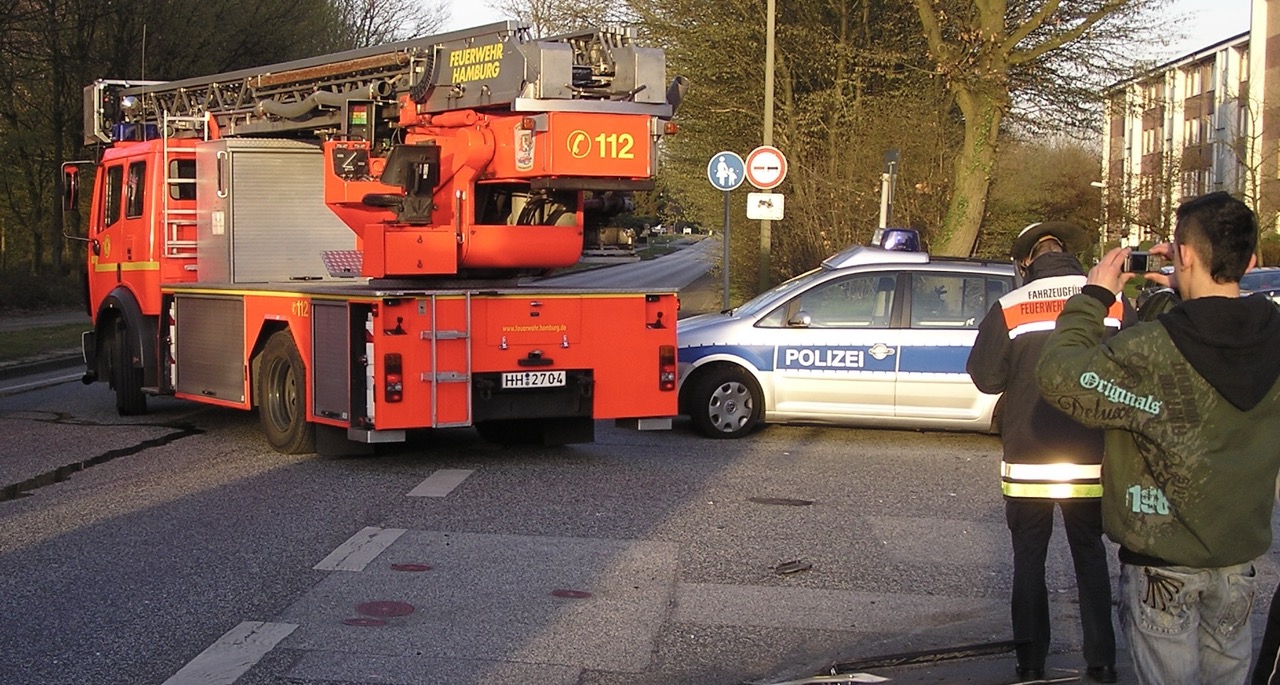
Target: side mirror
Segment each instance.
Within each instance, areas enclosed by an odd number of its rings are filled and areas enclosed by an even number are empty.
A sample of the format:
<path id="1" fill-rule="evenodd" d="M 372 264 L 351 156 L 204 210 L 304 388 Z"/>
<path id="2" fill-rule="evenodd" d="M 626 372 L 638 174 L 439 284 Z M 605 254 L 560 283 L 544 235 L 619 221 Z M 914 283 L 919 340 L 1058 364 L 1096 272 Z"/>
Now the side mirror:
<path id="1" fill-rule="evenodd" d="M 62 202 L 64 211 L 70 211 L 77 205 L 79 196 L 78 189 L 78 176 L 79 168 L 76 162 L 67 162 L 62 164 Z"/>

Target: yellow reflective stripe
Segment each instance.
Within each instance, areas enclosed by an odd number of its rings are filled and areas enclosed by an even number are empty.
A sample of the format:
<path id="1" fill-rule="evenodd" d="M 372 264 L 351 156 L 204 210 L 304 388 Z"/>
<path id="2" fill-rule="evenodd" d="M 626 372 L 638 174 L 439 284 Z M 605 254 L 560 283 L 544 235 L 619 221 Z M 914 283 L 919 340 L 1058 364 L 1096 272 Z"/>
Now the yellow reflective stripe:
<path id="1" fill-rule="evenodd" d="M 1043 464 L 1010 463 L 1001 461 L 1001 477 L 1021 481 L 1048 481 L 1059 482 L 1085 480 L 1099 480 L 1101 476 L 1101 464 L 1077 464 L 1066 462 Z"/>
<path id="2" fill-rule="evenodd" d="M 118 269 L 122 271 L 158 271 L 161 263 L 153 261 L 148 262 L 101 263 L 100 262 L 94 262 L 94 272 L 113 272 Z"/>
<path id="3" fill-rule="evenodd" d="M 1002 491 L 1005 496 L 1021 498 L 1064 499 L 1085 498 L 1101 498 L 1103 491 L 1102 484 L 1044 483 L 1030 483 L 1010 482 L 1004 481 L 1002 485 Z"/>

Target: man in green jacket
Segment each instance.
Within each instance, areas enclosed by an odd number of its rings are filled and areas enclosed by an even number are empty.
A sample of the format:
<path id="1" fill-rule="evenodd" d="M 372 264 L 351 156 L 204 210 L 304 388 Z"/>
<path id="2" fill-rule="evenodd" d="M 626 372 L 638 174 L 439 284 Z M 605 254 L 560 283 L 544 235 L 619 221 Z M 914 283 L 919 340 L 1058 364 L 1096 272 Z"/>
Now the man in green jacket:
<path id="1" fill-rule="evenodd" d="M 1113 249 L 1091 270 L 1082 292 L 1068 300 L 1040 359 L 1036 377 L 1047 402 L 1087 425 L 1107 428 L 1102 472 L 1104 530 L 1121 548 L 1120 620 L 1140 683 L 1190 685 L 1244 683 L 1248 675 L 1252 645 L 1250 614 L 1256 592 L 1253 562 L 1270 547 L 1272 506 L 1280 454 L 1280 310 L 1264 296 L 1239 297 L 1238 280 L 1253 265 L 1258 229 L 1251 209 L 1224 192 L 1190 199 L 1179 207 L 1173 241 L 1150 249 L 1173 260 L 1173 275 L 1146 274 L 1153 281 L 1167 280 L 1183 301 L 1153 321 L 1130 327 L 1104 341 L 1106 311 L 1131 275 L 1123 270 L 1128 248 Z"/>

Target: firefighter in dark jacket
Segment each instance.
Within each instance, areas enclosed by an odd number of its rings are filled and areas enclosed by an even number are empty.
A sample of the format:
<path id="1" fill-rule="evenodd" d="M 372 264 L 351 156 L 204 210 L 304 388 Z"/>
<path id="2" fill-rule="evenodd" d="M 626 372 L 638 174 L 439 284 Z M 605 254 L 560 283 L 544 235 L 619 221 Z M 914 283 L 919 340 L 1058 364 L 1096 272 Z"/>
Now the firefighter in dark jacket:
<path id="1" fill-rule="evenodd" d="M 1017 648 L 1017 676 L 1024 680 L 1042 679 L 1050 643 L 1050 619 L 1045 569 L 1048 546 L 1053 531 L 1055 506 L 1061 509 L 1076 576 L 1087 677 L 1098 682 L 1116 682 L 1114 633 L 1111 615 L 1111 585 L 1103 534 L 1100 502 L 1103 437 L 1100 431 L 1087 428 L 1043 401 L 1034 371 L 1043 347 L 1067 298 L 1079 292 L 1086 281 L 1084 269 L 1073 254 L 1089 243 L 1085 231 L 1068 222 L 1042 222 L 1026 227 L 1013 242 L 1011 253 L 1020 282 L 1018 288 L 1000 298 L 981 323 L 966 369 L 982 393 L 1003 393 L 1000 425 L 1003 447 L 1001 482 L 1014 555 L 1014 571 L 1011 610 L 1014 639 L 1026 641 Z M 1107 318 L 1108 326 L 1117 331 L 1129 311 L 1119 295 Z"/>

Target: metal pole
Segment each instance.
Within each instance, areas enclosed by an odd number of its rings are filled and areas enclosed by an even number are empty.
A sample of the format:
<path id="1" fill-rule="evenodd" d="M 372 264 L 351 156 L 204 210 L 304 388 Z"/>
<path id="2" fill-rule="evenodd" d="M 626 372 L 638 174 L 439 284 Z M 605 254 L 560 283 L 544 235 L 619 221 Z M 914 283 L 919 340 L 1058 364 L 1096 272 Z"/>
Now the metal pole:
<path id="1" fill-rule="evenodd" d="M 767 0 L 766 54 L 765 67 L 763 130 L 763 144 L 770 147 L 773 143 L 774 73 L 774 49 L 776 0 Z M 763 292 L 770 287 L 771 236 L 771 222 L 763 219 L 760 223 L 760 243 L 758 271 L 759 290 Z"/>
<path id="2" fill-rule="evenodd" d="M 730 306 L 730 275 L 729 271 L 730 261 L 730 191 L 723 191 L 723 227 L 722 231 L 723 251 L 722 265 L 723 283 L 722 310 L 728 310 Z"/>

